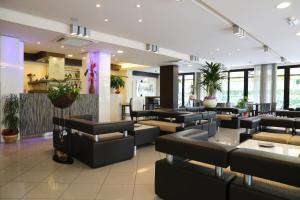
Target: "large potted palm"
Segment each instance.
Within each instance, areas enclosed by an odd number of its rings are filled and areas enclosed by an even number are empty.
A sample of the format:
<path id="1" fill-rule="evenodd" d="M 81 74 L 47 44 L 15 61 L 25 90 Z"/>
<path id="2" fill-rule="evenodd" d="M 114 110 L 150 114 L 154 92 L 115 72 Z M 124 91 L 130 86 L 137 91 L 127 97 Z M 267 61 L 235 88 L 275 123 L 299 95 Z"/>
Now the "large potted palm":
<path id="1" fill-rule="evenodd" d="M 208 95 L 204 98 L 203 105 L 207 108 L 215 108 L 217 104 L 217 100 L 215 96 L 217 91 L 222 91 L 222 85 L 221 80 L 224 79 L 223 72 L 221 65 L 219 63 L 207 62 L 206 63 L 200 70 L 202 77 L 201 85 L 205 90 L 207 94 Z"/>
<path id="2" fill-rule="evenodd" d="M 18 96 L 14 94 L 10 94 L 10 95 L 5 97 L 5 100 L 3 108 L 3 117 L 2 124 L 7 128 L 2 131 L 2 135 L 4 139 L 5 143 L 14 143 L 17 141 L 19 130 L 19 100 Z"/>

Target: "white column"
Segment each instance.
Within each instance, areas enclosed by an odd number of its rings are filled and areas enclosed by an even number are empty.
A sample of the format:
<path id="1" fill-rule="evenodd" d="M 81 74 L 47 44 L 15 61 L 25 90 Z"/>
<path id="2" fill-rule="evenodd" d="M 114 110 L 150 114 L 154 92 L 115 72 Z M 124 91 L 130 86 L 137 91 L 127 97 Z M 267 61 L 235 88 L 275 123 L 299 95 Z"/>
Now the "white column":
<path id="1" fill-rule="evenodd" d="M 111 108 L 110 99 L 110 86 L 111 64 L 111 56 L 109 53 L 95 52 L 93 53 L 89 53 L 89 61 L 95 62 L 97 66 L 96 68 L 96 72 L 97 74 L 95 78 L 95 93 L 100 96 L 99 97 L 99 122 L 109 122 L 110 120 L 110 106 Z"/>
<path id="2" fill-rule="evenodd" d="M 16 94 L 18 95 L 24 91 L 24 43 L 19 39 L 0 35 L 0 99 L 0 123 L 2 120 L 2 108 L 4 101 L 3 101 L 5 96 L 11 94 Z M 0 127 L 3 128 L 1 123 Z"/>

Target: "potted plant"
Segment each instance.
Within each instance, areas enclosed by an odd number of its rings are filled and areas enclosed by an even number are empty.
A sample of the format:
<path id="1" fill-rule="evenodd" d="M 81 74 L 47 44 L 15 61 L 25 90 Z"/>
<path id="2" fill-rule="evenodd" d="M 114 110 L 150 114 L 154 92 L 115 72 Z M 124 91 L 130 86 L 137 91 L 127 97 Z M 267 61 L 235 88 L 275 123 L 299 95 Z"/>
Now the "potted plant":
<path id="1" fill-rule="evenodd" d="M 224 77 L 222 73 L 222 68 L 220 64 L 211 62 L 212 63 L 206 62 L 206 65 L 203 66 L 200 70 L 200 71 L 202 75 L 202 80 L 200 83 L 207 93 L 207 95 L 204 99 L 203 104 L 206 108 L 212 108 L 216 107 L 217 103 L 217 101 L 215 95 L 217 91 L 218 91 L 222 92 L 221 81 Z"/>
<path id="2" fill-rule="evenodd" d="M 60 84 L 56 87 L 51 87 L 48 92 L 48 97 L 51 101 L 54 106 L 60 108 L 66 108 L 72 105 L 73 103 L 76 99 L 80 91 L 80 89 L 73 86 L 68 83 L 63 83 L 65 84 Z"/>
<path id="3" fill-rule="evenodd" d="M 238 101 L 237 105 L 235 106 L 238 108 L 247 108 L 248 103 L 248 99 L 246 96 L 244 97 Z"/>
<path id="4" fill-rule="evenodd" d="M 3 108 L 3 117 L 2 124 L 7 128 L 2 131 L 2 135 L 4 139 L 5 143 L 14 143 L 17 141 L 19 130 L 19 100 L 18 96 L 14 94 L 10 94 L 10 95 L 5 97 L 5 100 Z"/>
<path id="5" fill-rule="evenodd" d="M 118 94 L 120 93 L 120 89 L 121 87 L 124 88 L 125 86 L 125 82 L 122 78 L 122 76 L 112 75 L 111 76 L 111 88 L 115 89 L 115 93 Z"/>
<path id="6" fill-rule="evenodd" d="M 90 94 L 94 94 L 95 93 L 95 89 L 94 84 L 96 72 L 95 67 L 96 69 L 97 64 L 91 60 L 90 62 L 91 64 L 90 63 L 90 68 L 85 71 L 84 75 L 85 75 L 86 77 L 89 72 L 89 79 L 90 83 L 89 92 Z"/>

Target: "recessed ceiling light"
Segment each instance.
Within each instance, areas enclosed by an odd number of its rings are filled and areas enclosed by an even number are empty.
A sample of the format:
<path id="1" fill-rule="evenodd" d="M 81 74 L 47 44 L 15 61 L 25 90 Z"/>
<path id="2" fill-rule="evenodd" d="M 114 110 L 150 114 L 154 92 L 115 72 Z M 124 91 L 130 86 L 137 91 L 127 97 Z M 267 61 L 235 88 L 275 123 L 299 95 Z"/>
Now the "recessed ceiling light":
<path id="1" fill-rule="evenodd" d="M 81 52 L 84 52 L 85 50 L 86 49 L 81 49 Z"/>
<path id="2" fill-rule="evenodd" d="M 112 56 L 113 57 L 115 57 L 114 53 Z"/>
<path id="3" fill-rule="evenodd" d="M 125 52 L 122 50 L 118 50 L 117 53 L 122 54 Z"/>
<path id="4" fill-rule="evenodd" d="M 110 21 L 106 18 L 106 19 L 103 20 L 106 22 Z"/>
<path id="5" fill-rule="evenodd" d="M 288 7 L 292 4 L 289 2 L 281 2 L 283 3 L 279 3 L 276 7 L 278 9 L 283 9 Z"/>
<path id="6" fill-rule="evenodd" d="M 295 34 L 297 35 L 295 36 L 300 36 L 300 32 L 299 32 Z"/>
<path id="7" fill-rule="evenodd" d="M 220 51 L 220 48 L 216 48 L 216 51 Z"/>
<path id="8" fill-rule="evenodd" d="M 141 19 L 139 19 L 138 22 L 140 23 L 144 20 Z"/>
<path id="9" fill-rule="evenodd" d="M 39 45 L 42 43 L 39 41 L 36 43 Z"/>
<path id="10" fill-rule="evenodd" d="M 97 9 L 98 8 L 102 6 L 100 4 L 96 4 Z"/>
<path id="11" fill-rule="evenodd" d="M 183 0 L 174 0 L 177 2 L 181 2 Z"/>
<path id="12" fill-rule="evenodd" d="M 242 50 L 238 48 L 237 51 L 241 51 Z"/>
<path id="13" fill-rule="evenodd" d="M 139 4 L 137 4 L 136 7 L 139 8 L 142 6 Z"/>
<path id="14" fill-rule="evenodd" d="M 72 57 L 74 56 L 71 54 L 66 55 L 71 58 Z"/>
<path id="15" fill-rule="evenodd" d="M 61 48 L 64 48 L 63 44 L 62 46 L 61 44 Z"/>

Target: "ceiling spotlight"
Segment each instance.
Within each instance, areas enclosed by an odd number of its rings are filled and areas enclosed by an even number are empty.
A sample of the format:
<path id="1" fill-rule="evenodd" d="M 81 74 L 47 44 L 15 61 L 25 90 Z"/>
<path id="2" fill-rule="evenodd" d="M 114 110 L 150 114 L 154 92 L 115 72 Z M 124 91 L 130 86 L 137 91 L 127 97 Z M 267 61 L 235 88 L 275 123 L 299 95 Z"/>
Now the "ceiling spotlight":
<path id="1" fill-rule="evenodd" d="M 237 51 L 241 51 L 238 47 Z"/>
<path id="2" fill-rule="evenodd" d="M 139 19 L 138 22 L 140 23 L 144 20 L 141 19 Z"/>
<path id="3" fill-rule="evenodd" d="M 292 4 L 289 2 L 281 2 L 283 3 L 279 3 L 276 7 L 278 9 L 283 9 L 288 7 Z"/>
<path id="4" fill-rule="evenodd" d="M 39 41 L 36 43 L 39 45 L 42 43 Z"/>
<path id="5" fill-rule="evenodd" d="M 86 49 L 81 49 L 81 52 L 84 52 L 85 50 Z"/>
<path id="6" fill-rule="evenodd" d="M 63 44 L 62 46 L 61 44 L 61 48 L 64 48 Z"/>
<path id="7" fill-rule="evenodd" d="M 72 58 L 74 56 L 71 54 L 66 55 L 70 58 Z"/>
<path id="8" fill-rule="evenodd" d="M 288 60 L 284 57 L 280 57 L 282 63 L 286 63 L 287 61 Z"/>
<path id="9" fill-rule="evenodd" d="M 113 57 L 115 57 L 114 53 L 112 56 Z"/>
<path id="10" fill-rule="evenodd" d="M 295 36 L 300 36 L 300 32 L 299 32 L 295 34 L 297 35 Z"/>
<path id="11" fill-rule="evenodd" d="M 139 8 L 142 6 L 139 4 L 137 4 L 136 7 Z"/>
<path id="12" fill-rule="evenodd" d="M 106 19 L 103 20 L 106 22 L 110 21 L 106 18 Z"/>
<path id="13" fill-rule="evenodd" d="M 174 0 L 177 2 L 181 2 L 183 0 Z"/>
<path id="14" fill-rule="evenodd" d="M 271 49 L 266 45 L 264 45 L 263 48 L 265 53 L 271 54 L 269 53 L 271 53 Z"/>
<path id="15" fill-rule="evenodd" d="M 296 17 L 290 17 L 286 19 L 288 24 L 292 26 L 295 26 L 300 24 L 299 18 L 298 20 Z"/>
<path id="16" fill-rule="evenodd" d="M 220 48 L 216 48 L 216 51 L 220 51 Z"/>
<path id="17" fill-rule="evenodd" d="M 118 50 L 117 53 L 119 54 L 123 54 L 125 52 L 122 50 Z"/>
<path id="18" fill-rule="evenodd" d="M 146 44 L 146 50 L 152 52 L 156 53 L 159 52 L 159 46 L 154 44 Z"/>
<path id="19" fill-rule="evenodd" d="M 99 8 L 102 6 L 100 4 L 96 4 L 96 7 Z"/>
<path id="20" fill-rule="evenodd" d="M 237 25 L 234 24 L 232 27 L 233 29 L 233 34 L 240 38 L 244 38 L 246 35 L 246 31 Z"/>

